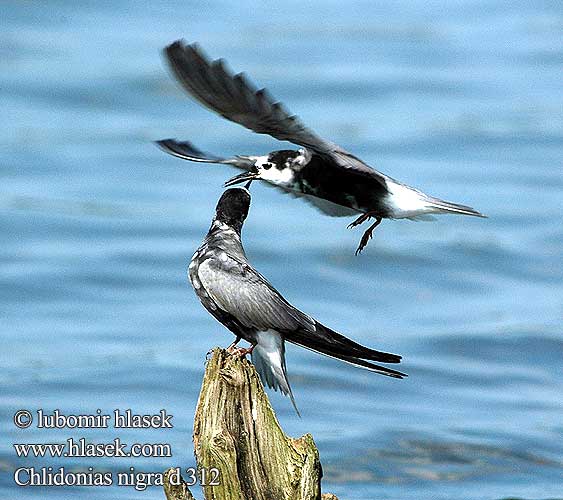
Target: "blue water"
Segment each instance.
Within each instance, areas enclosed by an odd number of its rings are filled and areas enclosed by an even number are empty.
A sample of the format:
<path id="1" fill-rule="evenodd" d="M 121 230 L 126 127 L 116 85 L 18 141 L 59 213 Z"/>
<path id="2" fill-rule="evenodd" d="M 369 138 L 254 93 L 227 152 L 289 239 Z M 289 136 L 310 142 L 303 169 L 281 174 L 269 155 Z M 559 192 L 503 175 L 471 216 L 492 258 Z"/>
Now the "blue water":
<path id="1" fill-rule="evenodd" d="M 191 427 L 207 350 L 229 343 L 233 337 L 203 310 L 186 280 L 187 263 L 206 232 L 224 181 L 235 172 L 224 167 L 190 164 L 163 154 L 150 141 L 168 136 L 190 139 L 201 148 L 220 154 L 261 153 L 280 147 L 274 140 L 253 134 L 206 111 L 185 96 L 164 68 L 160 50 L 177 37 L 199 42 L 214 57 L 224 56 L 235 70 L 244 70 L 321 134 L 345 146 L 387 174 L 434 195 L 473 206 L 490 216 L 489 220 L 444 216 L 433 222 L 385 221 L 361 258 L 353 255 L 362 230 L 346 230 L 348 220 L 327 218 L 301 202 L 261 185 L 253 185 L 253 206 L 243 234 L 249 259 L 290 301 L 328 325 L 365 344 L 402 355 L 408 379 L 399 381 L 377 376 L 294 347 L 288 347 L 288 368 L 302 419 L 296 417 L 287 398 L 271 395 L 282 426 L 292 435 L 314 434 L 324 468 L 323 488 L 347 500 L 563 498 L 563 161 L 563 99 L 561 88 L 563 10 L 559 2 L 428 2 L 303 2 L 85 1 L 31 2 L 4 0 L 0 8 L 0 96 L 2 115 L 0 134 L 0 421 L 0 498 L 164 498 L 159 487 L 137 492 L 130 488 L 18 488 L 11 479 L 16 466 L 80 469 L 160 471 L 169 466 L 193 467 Z M 80 413 L 130 408 L 139 413 L 157 413 L 162 407 L 175 416 L 173 430 L 16 430 L 10 419 L 20 408 Z M 84 435 L 98 442 L 171 442 L 173 458 L 17 459 L 13 442 L 59 442 Z"/>

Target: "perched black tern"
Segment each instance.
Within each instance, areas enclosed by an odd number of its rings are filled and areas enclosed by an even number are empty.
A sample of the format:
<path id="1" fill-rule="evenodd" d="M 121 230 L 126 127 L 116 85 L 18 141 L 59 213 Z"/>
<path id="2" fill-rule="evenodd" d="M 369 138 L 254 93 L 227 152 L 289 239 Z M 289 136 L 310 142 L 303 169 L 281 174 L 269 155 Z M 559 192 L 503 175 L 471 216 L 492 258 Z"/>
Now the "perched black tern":
<path id="1" fill-rule="evenodd" d="M 290 304 L 283 297 L 248 261 L 241 240 L 241 230 L 248 213 L 251 197 L 247 188 L 235 187 L 225 191 L 218 202 L 214 219 L 202 244 L 194 254 L 189 266 L 189 278 L 200 301 L 211 315 L 235 334 L 236 338 L 229 348 L 230 352 L 243 354 L 251 353 L 252 360 L 264 384 L 289 396 L 296 410 L 295 403 L 287 376 L 284 343 L 288 341 L 314 351 L 390 377 L 403 378 L 405 374 L 370 362 L 399 363 L 401 356 L 382 352 L 365 347 L 326 327 Z M 248 349 L 235 347 L 241 339 L 248 341 L 252 346 Z"/>
<path id="2" fill-rule="evenodd" d="M 297 117 L 291 114 L 264 89 L 257 90 L 242 73 L 233 76 L 225 67 L 223 60 L 209 61 L 197 45 L 178 41 L 165 48 L 166 59 L 183 88 L 204 106 L 228 119 L 256 132 L 302 146 L 300 150 L 278 150 L 262 156 L 238 156 L 226 158 L 204 153 L 190 143 L 169 139 L 156 142 L 166 152 L 181 158 L 198 162 L 227 164 L 246 171 L 228 181 L 226 185 L 260 179 L 305 199 L 327 214 L 333 216 L 348 216 L 362 214 L 348 226 L 354 227 L 373 217 L 375 221 L 362 236 L 356 255 L 366 246 L 375 228 L 383 218 L 400 219 L 416 219 L 435 214 L 459 214 L 486 217 L 471 207 L 442 200 L 425 194 L 373 169 L 361 160 L 339 146 L 320 137 L 303 125 Z"/>

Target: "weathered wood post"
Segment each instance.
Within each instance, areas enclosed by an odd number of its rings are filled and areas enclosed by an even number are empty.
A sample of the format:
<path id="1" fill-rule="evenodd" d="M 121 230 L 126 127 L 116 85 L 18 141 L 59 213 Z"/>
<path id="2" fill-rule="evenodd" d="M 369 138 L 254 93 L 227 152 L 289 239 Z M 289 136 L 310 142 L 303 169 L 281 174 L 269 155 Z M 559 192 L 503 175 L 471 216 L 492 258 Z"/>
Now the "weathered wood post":
<path id="1" fill-rule="evenodd" d="M 213 468 L 219 469 L 218 485 L 203 485 L 205 500 L 321 500 L 338 500 L 333 494 L 320 494 L 320 483 L 322 472 L 318 451 L 310 433 L 296 439 L 286 436 L 278 422 L 259 378 L 252 364 L 243 358 L 228 355 L 223 349 L 215 349 L 207 364 L 195 417 L 193 439 L 198 468 L 209 471 Z M 193 496 L 185 484 L 174 486 L 170 484 L 166 472 L 164 489 L 168 500 L 192 500 Z M 207 474 L 208 482 L 213 474 Z"/>

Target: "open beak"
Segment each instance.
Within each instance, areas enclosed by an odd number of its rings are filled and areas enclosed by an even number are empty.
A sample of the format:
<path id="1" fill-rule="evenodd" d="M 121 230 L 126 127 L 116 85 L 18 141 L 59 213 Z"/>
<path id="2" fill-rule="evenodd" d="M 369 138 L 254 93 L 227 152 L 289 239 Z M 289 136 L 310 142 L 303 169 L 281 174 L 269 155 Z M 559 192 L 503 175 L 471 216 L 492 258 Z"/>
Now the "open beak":
<path id="1" fill-rule="evenodd" d="M 247 171 L 232 178 L 225 182 L 224 184 L 226 187 L 231 186 L 242 183 L 247 181 L 251 182 L 251 181 L 256 179 L 259 178 L 259 174 L 257 172 Z"/>

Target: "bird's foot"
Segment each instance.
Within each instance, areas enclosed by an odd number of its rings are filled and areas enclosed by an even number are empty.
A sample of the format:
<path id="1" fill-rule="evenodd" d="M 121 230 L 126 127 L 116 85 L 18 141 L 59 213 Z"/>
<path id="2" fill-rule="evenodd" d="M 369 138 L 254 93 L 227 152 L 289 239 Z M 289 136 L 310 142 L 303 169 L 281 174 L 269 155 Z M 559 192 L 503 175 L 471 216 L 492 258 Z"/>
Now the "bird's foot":
<path id="1" fill-rule="evenodd" d="M 246 356 L 247 354 L 251 354 L 255 346 L 253 345 L 248 348 L 237 347 L 232 349 L 231 351 L 228 351 L 231 356 L 241 357 L 241 358 Z"/>
<path id="2" fill-rule="evenodd" d="M 241 338 L 242 337 L 236 337 L 235 341 L 233 341 L 226 349 L 226 351 L 228 354 L 232 354 L 236 349 L 237 344 L 240 342 Z"/>
<path id="3" fill-rule="evenodd" d="M 355 220 L 347 226 L 348 230 L 355 227 L 370 219 L 372 216 L 369 212 L 361 215 Z"/>
<path id="4" fill-rule="evenodd" d="M 367 245 L 369 241 L 373 236 L 373 232 L 376 227 L 381 223 L 382 219 L 381 217 L 376 217 L 376 222 L 373 224 L 366 230 L 361 239 L 358 247 L 355 253 L 357 257 Z"/>

